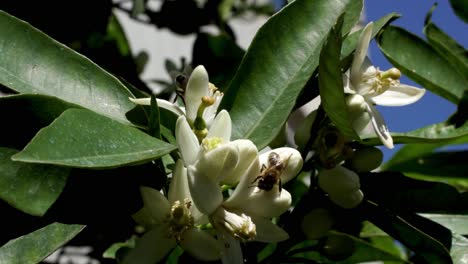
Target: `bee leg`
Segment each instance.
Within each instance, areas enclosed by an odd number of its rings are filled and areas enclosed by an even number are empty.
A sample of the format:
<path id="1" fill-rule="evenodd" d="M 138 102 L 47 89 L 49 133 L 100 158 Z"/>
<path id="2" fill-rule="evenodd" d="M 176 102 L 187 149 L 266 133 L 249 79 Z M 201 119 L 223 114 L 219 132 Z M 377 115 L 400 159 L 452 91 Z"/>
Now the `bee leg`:
<path id="1" fill-rule="evenodd" d="M 263 177 L 262 176 L 262 175 L 258 176 L 250 183 L 254 183 Z"/>
<path id="2" fill-rule="evenodd" d="M 282 188 L 282 183 L 281 178 L 278 183 L 279 194 L 280 192 L 281 194 Z"/>
<path id="3" fill-rule="evenodd" d="M 267 167 L 266 168 L 265 164 L 262 164 L 262 167 L 260 173 L 262 173 Z"/>

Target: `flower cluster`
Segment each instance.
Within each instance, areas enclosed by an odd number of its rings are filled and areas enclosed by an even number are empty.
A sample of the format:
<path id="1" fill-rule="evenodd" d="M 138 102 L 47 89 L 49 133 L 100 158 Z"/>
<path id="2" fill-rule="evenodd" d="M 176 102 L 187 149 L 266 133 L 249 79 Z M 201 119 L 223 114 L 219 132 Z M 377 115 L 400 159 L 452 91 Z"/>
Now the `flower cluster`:
<path id="1" fill-rule="evenodd" d="M 194 257 L 201 260 L 211 260 L 222 259 L 223 263 L 241 263 L 243 259 L 240 243 L 249 241 L 278 242 L 288 238 L 288 234 L 270 220 L 288 210 L 291 204 L 291 196 L 289 192 L 281 188 L 281 184 L 290 180 L 301 170 L 303 161 L 299 151 L 285 147 L 259 154 L 257 148 L 250 140 L 240 139 L 231 141 L 232 124 L 229 113 L 223 110 L 216 114 L 219 103 L 223 95 L 208 81 L 208 75 L 203 66 L 197 66 L 189 78 L 185 93 L 185 109 L 163 100 L 158 100 L 158 105 L 179 115 L 176 125 L 175 135 L 181 158 L 176 162 L 167 200 L 159 191 L 145 187 L 141 189 L 144 206 L 134 217 L 137 222 L 146 227 L 149 231 L 138 240 L 135 247 L 126 257 L 124 263 L 153 263 L 161 260 L 177 243 Z M 215 229 L 215 237 L 199 228 L 209 224 Z M 138 99 L 133 101 L 140 104 L 149 104 L 149 99 Z"/>

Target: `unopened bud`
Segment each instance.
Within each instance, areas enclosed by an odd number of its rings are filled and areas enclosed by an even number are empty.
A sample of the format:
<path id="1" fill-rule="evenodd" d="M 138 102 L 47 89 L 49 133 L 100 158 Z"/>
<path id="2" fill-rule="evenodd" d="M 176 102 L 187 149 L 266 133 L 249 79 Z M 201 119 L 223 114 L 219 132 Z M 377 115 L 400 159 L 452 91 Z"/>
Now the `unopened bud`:
<path id="1" fill-rule="evenodd" d="M 326 235 L 333 225 L 334 221 L 332 216 L 329 211 L 323 208 L 316 208 L 311 211 L 306 215 L 302 221 L 302 230 L 306 235 L 308 239 L 314 239 L 312 240 L 318 239 Z"/>
<path id="2" fill-rule="evenodd" d="M 365 147 L 356 150 L 352 158 L 348 160 L 346 164 L 353 170 L 357 172 L 368 172 L 373 170 L 380 166 L 382 162 L 383 158 L 383 154 L 381 150 L 377 148 L 373 147 Z"/>

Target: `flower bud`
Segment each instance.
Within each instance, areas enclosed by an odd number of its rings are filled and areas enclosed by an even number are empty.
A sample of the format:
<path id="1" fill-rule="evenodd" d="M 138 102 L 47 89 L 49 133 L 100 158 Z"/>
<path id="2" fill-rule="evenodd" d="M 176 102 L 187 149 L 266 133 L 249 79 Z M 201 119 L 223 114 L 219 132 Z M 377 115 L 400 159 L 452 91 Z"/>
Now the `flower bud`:
<path id="1" fill-rule="evenodd" d="M 371 120 L 370 116 L 367 112 L 367 104 L 363 96 L 358 94 L 351 94 L 346 96 L 345 102 L 347 106 L 348 112 L 350 116 L 354 130 L 359 133 L 368 125 Z"/>
<path id="2" fill-rule="evenodd" d="M 381 150 L 377 148 L 373 147 L 363 147 L 365 148 L 357 149 L 354 153 L 352 158 L 347 161 L 347 165 L 352 169 L 357 172 L 368 172 L 373 170 L 377 168 L 382 162 L 383 158 L 383 154 Z"/>
<path id="3" fill-rule="evenodd" d="M 325 256 L 331 260 L 336 261 L 344 260 L 353 254 L 355 249 L 355 244 L 353 240 L 349 237 L 345 235 L 332 234 L 328 236 L 324 246 L 322 252 Z"/>
<path id="4" fill-rule="evenodd" d="M 306 234 L 307 238 L 313 240 L 318 239 L 326 235 L 333 225 L 334 221 L 332 216 L 329 211 L 323 208 L 316 208 L 311 211 L 306 215 L 302 221 L 302 231 Z"/>
<path id="5" fill-rule="evenodd" d="M 330 200 L 336 204 L 344 208 L 348 209 L 356 207 L 363 199 L 363 194 L 360 188 L 360 183 L 359 176 L 355 172 L 340 166 L 328 170 L 326 169 L 320 171 L 318 177 L 319 181 L 319 185 L 324 191 L 328 193 Z"/>

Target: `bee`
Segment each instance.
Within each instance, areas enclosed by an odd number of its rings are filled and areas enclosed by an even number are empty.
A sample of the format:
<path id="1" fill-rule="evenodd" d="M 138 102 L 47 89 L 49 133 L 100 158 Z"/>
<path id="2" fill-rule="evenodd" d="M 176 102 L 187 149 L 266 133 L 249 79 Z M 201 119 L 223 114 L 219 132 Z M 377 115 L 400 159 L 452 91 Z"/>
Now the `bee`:
<path id="1" fill-rule="evenodd" d="M 184 96 L 188 81 L 192 71 L 193 71 L 192 67 L 190 65 L 186 65 L 183 70 L 183 72 L 175 71 L 171 71 L 170 74 L 174 81 L 175 85 L 175 90 L 176 94 L 183 102 L 185 105 L 185 98 Z M 174 103 L 177 98 L 177 96 L 174 101 Z"/>
<path id="2" fill-rule="evenodd" d="M 257 187 L 262 190 L 268 191 L 272 190 L 274 185 L 278 183 L 278 189 L 280 193 L 282 189 L 281 179 L 280 176 L 286 167 L 290 157 L 285 161 L 281 158 L 279 154 L 275 152 L 271 152 L 268 157 L 268 166 L 263 165 L 259 175 L 252 182 L 252 184 L 257 182 Z"/>

